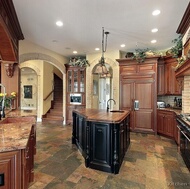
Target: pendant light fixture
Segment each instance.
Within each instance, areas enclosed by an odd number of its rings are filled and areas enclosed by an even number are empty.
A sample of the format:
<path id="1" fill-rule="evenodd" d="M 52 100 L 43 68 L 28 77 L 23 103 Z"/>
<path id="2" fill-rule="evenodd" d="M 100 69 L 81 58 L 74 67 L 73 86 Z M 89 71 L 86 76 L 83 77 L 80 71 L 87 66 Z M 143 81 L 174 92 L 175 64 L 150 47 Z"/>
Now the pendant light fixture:
<path id="1" fill-rule="evenodd" d="M 111 75 L 110 74 L 105 65 L 105 61 L 104 54 L 106 52 L 107 46 L 107 37 L 109 33 L 110 32 L 104 32 L 104 27 L 102 27 L 102 54 L 101 58 L 99 62 L 95 67 L 93 73 L 93 74 L 97 74 L 101 76 L 102 78 L 102 76 L 106 77 L 107 75 Z M 105 45 L 104 42 L 104 37 L 105 39 Z"/>

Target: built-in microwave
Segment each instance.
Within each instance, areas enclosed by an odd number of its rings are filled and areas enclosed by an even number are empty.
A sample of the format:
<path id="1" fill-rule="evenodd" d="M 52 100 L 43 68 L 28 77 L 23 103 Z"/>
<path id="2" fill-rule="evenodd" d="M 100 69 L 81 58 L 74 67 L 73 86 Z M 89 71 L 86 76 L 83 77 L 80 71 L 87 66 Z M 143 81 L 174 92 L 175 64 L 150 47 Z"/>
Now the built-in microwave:
<path id="1" fill-rule="evenodd" d="M 82 104 L 82 95 L 78 93 L 76 94 L 77 93 L 73 94 L 70 94 L 70 104 Z"/>

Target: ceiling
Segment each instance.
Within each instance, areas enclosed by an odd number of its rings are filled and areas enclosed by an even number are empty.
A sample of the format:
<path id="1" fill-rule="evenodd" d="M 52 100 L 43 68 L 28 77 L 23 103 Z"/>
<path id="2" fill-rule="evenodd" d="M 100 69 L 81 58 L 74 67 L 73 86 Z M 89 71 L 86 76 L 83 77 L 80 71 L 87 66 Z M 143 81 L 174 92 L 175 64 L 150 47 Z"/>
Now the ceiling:
<path id="1" fill-rule="evenodd" d="M 126 52 L 130 51 L 134 52 L 135 48 L 148 48 L 155 51 L 171 48 L 172 44 L 172 40 L 177 37 L 176 31 L 189 2 L 189 0 L 116 0 L 47 0 L 13 0 L 14 4 L 24 37 L 30 41 L 67 57 L 80 56 L 84 56 L 87 54 L 96 53 L 95 48 L 99 47 L 101 52 L 102 40 L 102 26 L 104 30 L 110 32 L 108 38 L 107 51 L 120 50 Z M 158 9 L 162 12 L 157 16 L 152 16 L 152 11 Z M 55 22 L 60 19 L 63 23 L 63 27 L 57 27 Z M 158 28 L 158 32 L 154 33 L 150 32 L 154 28 Z M 150 41 L 154 39 L 158 40 L 153 45 Z M 78 52 L 75 56 L 73 53 L 74 50 Z M 125 47 L 120 47 L 121 44 L 125 44 Z"/>

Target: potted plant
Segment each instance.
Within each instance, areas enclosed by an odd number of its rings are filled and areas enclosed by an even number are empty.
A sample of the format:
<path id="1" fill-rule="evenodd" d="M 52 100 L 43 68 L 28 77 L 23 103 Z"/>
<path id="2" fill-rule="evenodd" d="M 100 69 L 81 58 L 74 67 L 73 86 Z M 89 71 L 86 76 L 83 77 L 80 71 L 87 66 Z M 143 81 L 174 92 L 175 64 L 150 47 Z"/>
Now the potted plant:
<path id="1" fill-rule="evenodd" d="M 176 45 L 172 47 L 170 52 L 171 52 L 174 58 L 179 58 L 182 54 L 183 47 L 182 40 L 182 35 L 179 35 L 178 38 L 172 40 L 172 44 L 173 43 Z"/>
<path id="2" fill-rule="evenodd" d="M 89 63 L 88 60 L 84 59 L 79 58 L 81 57 L 77 58 L 76 57 L 74 58 L 70 58 L 70 62 L 68 64 L 72 66 L 75 66 L 86 67 L 91 65 Z"/>
<path id="3" fill-rule="evenodd" d="M 150 49 L 146 48 L 148 49 L 141 49 L 137 48 L 139 49 L 135 49 L 135 53 L 134 54 L 133 59 L 137 59 L 135 60 L 139 63 L 145 62 L 144 61 L 146 57 L 146 52 Z"/>

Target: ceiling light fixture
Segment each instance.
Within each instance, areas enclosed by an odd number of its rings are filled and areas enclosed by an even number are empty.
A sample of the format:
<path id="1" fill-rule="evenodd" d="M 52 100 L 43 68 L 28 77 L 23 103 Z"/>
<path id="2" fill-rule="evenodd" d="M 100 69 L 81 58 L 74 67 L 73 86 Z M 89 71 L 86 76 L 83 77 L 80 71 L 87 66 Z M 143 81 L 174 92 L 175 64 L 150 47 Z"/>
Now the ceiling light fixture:
<path id="1" fill-rule="evenodd" d="M 160 10 L 154 10 L 152 13 L 153 16 L 156 16 L 160 14 Z"/>
<path id="2" fill-rule="evenodd" d="M 95 48 L 96 52 L 97 51 L 101 50 L 99 48 Z"/>
<path id="3" fill-rule="evenodd" d="M 63 22 L 62 21 L 58 21 L 57 20 L 56 25 L 60 27 L 63 26 Z"/>
<path id="4" fill-rule="evenodd" d="M 77 54 L 77 51 L 73 51 L 73 54 Z"/>
<path id="5" fill-rule="evenodd" d="M 119 46 L 124 47 L 125 47 L 125 44 L 122 44 Z"/>
<path id="6" fill-rule="evenodd" d="M 156 43 L 158 41 L 156 40 L 152 40 L 151 43 Z"/>
<path id="7" fill-rule="evenodd" d="M 99 62 L 95 67 L 93 71 L 93 74 L 97 74 L 101 76 L 99 77 L 105 76 L 103 77 L 108 77 L 106 76 L 110 75 L 105 64 L 104 52 L 105 54 L 107 47 L 107 37 L 109 33 L 110 32 L 104 32 L 104 27 L 102 27 L 102 54 L 101 58 Z M 105 41 L 105 45 L 104 42 L 104 35 L 106 35 Z"/>
<path id="8" fill-rule="evenodd" d="M 151 30 L 152 33 L 156 33 L 158 30 L 159 29 L 155 28 Z"/>

